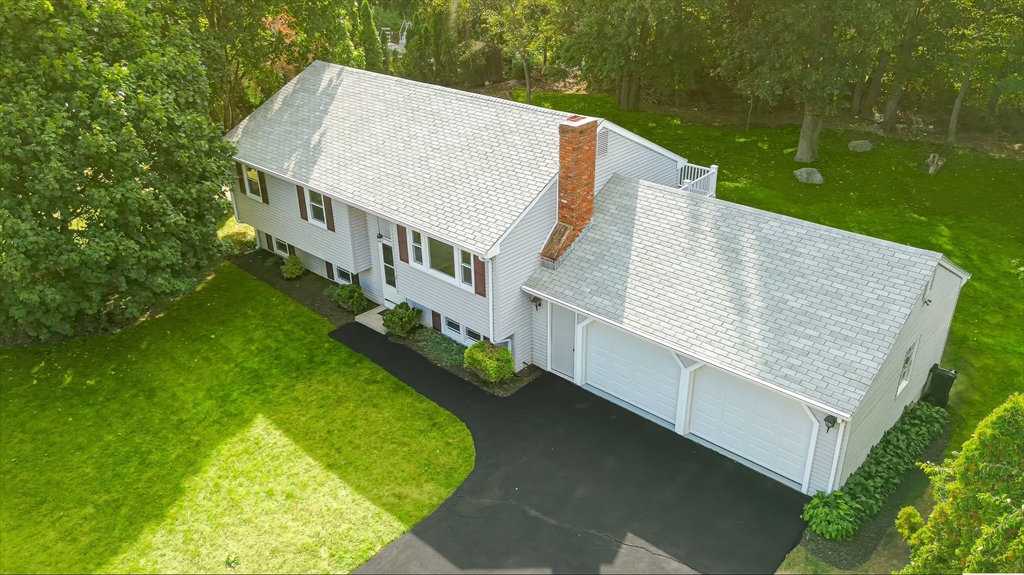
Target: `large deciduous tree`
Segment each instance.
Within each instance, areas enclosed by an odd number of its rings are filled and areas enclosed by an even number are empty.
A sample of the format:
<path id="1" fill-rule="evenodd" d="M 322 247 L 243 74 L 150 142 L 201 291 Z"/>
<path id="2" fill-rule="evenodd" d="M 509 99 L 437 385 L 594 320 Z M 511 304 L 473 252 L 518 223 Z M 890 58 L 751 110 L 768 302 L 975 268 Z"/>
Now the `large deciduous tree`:
<path id="1" fill-rule="evenodd" d="M 491 3 L 482 13 L 493 42 L 502 48 L 506 54 L 511 54 L 520 61 L 524 72 L 526 87 L 526 104 L 532 104 L 531 61 L 535 50 L 542 46 L 549 35 L 550 26 L 548 21 L 553 7 L 551 0 L 499 0 Z"/>
<path id="2" fill-rule="evenodd" d="M 937 466 L 924 466 L 933 484 L 936 504 L 925 525 L 916 508 L 908 507 L 901 510 L 896 526 L 912 548 L 910 562 L 901 573 L 1024 573 L 1024 456 L 1020 444 L 1024 436 L 1024 395 L 1017 393 L 983 420 L 958 454 Z"/>
<path id="3" fill-rule="evenodd" d="M 208 89 L 204 69 L 187 28 L 151 12 L 142 0 L 7 0 L 0 7 L 0 195 L 0 340 L 41 339 L 124 323 L 143 314 L 152 303 L 194 287 L 199 273 L 222 255 L 216 229 L 227 208 L 223 195 L 231 148 L 208 117 Z"/>
<path id="4" fill-rule="evenodd" d="M 863 54 L 877 51 L 880 44 L 880 33 L 892 11 L 882 1 L 858 2 L 851 0 L 778 0 L 768 9 L 754 3 L 732 2 L 723 40 L 720 72 L 735 83 L 737 89 L 743 94 L 772 102 L 785 95 L 802 105 L 804 113 L 795 161 L 812 162 L 817 159 L 820 132 L 825 118 L 836 113 L 847 91 L 847 84 L 862 75 Z"/>

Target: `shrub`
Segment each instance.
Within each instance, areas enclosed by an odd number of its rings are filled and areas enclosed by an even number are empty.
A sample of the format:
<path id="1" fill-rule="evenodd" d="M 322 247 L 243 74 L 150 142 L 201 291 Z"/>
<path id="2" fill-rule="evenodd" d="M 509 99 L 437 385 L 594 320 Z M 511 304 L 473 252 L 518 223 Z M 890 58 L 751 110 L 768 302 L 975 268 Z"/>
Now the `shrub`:
<path id="1" fill-rule="evenodd" d="M 411 307 L 407 303 L 403 302 L 398 304 L 392 309 L 385 313 L 383 317 L 383 326 L 392 333 L 400 337 L 407 337 L 419 326 L 422 313 L 421 309 Z"/>
<path id="2" fill-rule="evenodd" d="M 365 296 L 360 286 L 349 284 L 336 287 L 329 286 L 325 293 L 337 304 L 341 307 L 352 313 L 357 315 L 365 311 L 370 308 L 371 303 Z"/>
<path id="3" fill-rule="evenodd" d="M 819 493 L 806 505 L 802 516 L 812 531 L 827 539 L 840 540 L 852 536 L 863 523 L 878 513 L 888 496 L 897 488 L 907 471 L 912 468 L 929 443 L 942 432 L 948 420 L 945 410 L 925 402 L 918 402 L 907 407 L 901 417 L 893 427 L 886 431 L 882 438 L 871 450 L 863 463 L 849 478 L 841 491 L 835 491 L 830 494 Z"/>
<path id="4" fill-rule="evenodd" d="M 282 276 L 286 279 L 295 279 L 304 274 L 306 270 L 305 265 L 301 258 L 295 255 L 291 255 L 284 259 L 281 268 Z"/>
<path id="5" fill-rule="evenodd" d="M 486 381 L 493 384 L 503 383 L 510 380 L 514 375 L 514 361 L 511 353 L 507 348 L 496 346 L 487 341 L 480 341 L 469 347 L 465 352 L 464 358 L 465 366 L 475 372 Z"/>
<path id="6" fill-rule="evenodd" d="M 925 524 L 915 509 L 907 507 L 901 511 L 896 525 L 911 547 L 911 558 L 903 573 L 1024 572 L 1024 482 L 1021 478 L 1024 467 L 1024 456 L 1020 444 L 1024 434 L 1024 395 L 1016 393 L 980 422 L 971 438 L 964 443 L 961 451 L 939 465 L 920 465 L 930 477 L 936 503 Z"/>
<path id="7" fill-rule="evenodd" d="M 464 363 L 465 346 L 432 329 L 425 329 L 413 331 L 413 339 L 423 354 L 434 363 L 449 367 L 462 367 Z"/>
<path id="8" fill-rule="evenodd" d="M 818 492 L 805 507 L 802 518 L 808 522 L 811 530 L 828 539 L 837 540 L 845 539 L 853 535 L 857 528 L 855 505 L 849 497 L 840 491 L 836 491 L 828 495 L 823 492 Z"/>

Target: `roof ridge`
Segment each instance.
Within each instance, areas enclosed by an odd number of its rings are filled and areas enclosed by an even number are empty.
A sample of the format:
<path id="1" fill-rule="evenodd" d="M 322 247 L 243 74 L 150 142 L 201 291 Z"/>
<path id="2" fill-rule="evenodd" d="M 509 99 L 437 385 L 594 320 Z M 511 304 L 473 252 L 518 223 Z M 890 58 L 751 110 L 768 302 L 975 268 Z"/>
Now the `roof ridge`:
<path id="1" fill-rule="evenodd" d="M 715 197 L 708 197 L 690 193 L 684 194 L 680 189 L 649 181 L 638 178 L 632 178 L 615 173 L 610 180 L 619 177 L 629 180 L 635 180 L 640 184 L 692 200 L 707 202 L 712 204 L 719 203 L 729 204 L 733 208 L 747 212 L 766 213 L 776 217 L 794 221 L 840 234 L 885 245 L 894 246 L 907 250 L 913 250 L 919 253 L 934 256 L 936 265 L 939 259 L 945 255 L 942 253 L 892 241 L 827 225 L 734 202 Z"/>
<path id="2" fill-rule="evenodd" d="M 401 77 L 328 62 L 317 59 L 314 63 L 320 62 L 330 67 L 341 68 L 369 76 L 379 78 L 385 81 L 415 85 L 415 86 L 453 94 L 475 99 L 487 101 L 499 104 L 552 115 L 572 115 L 571 112 L 531 105 L 515 101 L 440 85 L 428 83 Z M 587 116 L 602 120 L 596 116 Z"/>

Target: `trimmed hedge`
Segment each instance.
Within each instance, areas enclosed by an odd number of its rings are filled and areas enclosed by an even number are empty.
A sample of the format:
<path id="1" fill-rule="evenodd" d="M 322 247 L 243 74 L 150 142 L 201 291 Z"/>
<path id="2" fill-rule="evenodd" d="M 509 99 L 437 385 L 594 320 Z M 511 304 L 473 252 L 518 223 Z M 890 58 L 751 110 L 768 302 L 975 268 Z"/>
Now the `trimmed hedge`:
<path id="1" fill-rule="evenodd" d="M 514 361 L 511 353 L 507 348 L 496 346 L 487 341 L 480 341 L 467 348 L 464 357 L 465 366 L 475 372 L 486 381 L 493 384 L 499 384 L 511 380 L 514 375 Z"/>
<path id="2" fill-rule="evenodd" d="M 394 308 L 386 312 L 383 317 L 383 326 L 390 332 L 400 337 L 407 337 L 419 326 L 422 313 L 421 309 L 411 307 L 405 301 L 397 304 Z"/>
<path id="3" fill-rule="evenodd" d="M 887 430 L 879 442 L 872 448 L 864 462 L 848 479 L 842 489 L 828 494 L 819 491 L 805 507 L 801 518 L 808 522 L 810 530 L 827 539 L 842 540 L 852 536 L 864 522 L 876 515 L 889 495 L 896 490 L 907 471 L 913 467 L 929 443 L 942 432 L 948 421 L 948 415 L 944 409 L 920 401 L 907 407 L 901 417 L 893 427 Z"/>
<path id="4" fill-rule="evenodd" d="M 284 259 L 281 268 L 282 276 L 286 279 L 296 279 L 305 273 L 306 269 L 303 261 L 299 256 L 291 255 Z"/>
<path id="5" fill-rule="evenodd" d="M 336 287 L 330 286 L 325 290 L 325 294 L 341 307 L 352 313 L 357 315 L 365 311 L 370 308 L 371 303 L 365 296 L 360 286 L 349 284 Z"/>

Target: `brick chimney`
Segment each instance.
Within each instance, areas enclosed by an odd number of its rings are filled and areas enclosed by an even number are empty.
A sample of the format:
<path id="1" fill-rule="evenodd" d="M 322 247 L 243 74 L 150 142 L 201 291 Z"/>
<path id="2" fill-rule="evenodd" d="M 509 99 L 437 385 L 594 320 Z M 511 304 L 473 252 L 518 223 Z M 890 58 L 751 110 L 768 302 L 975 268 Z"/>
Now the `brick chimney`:
<path id="1" fill-rule="evenodd" d="M 560 164 L 557 190 L 558 196 L 558 216 L 557 223 L 541 252 L 542 263 L 553 265 L 561 258 L 583 230 L 589 225 L 593 212 L 595 178 L 597 119 L 574 115 L 559 124 L 560 147 L 559 156 Z"/>

